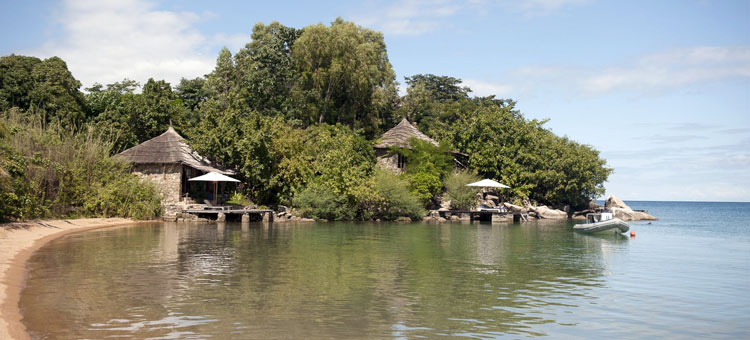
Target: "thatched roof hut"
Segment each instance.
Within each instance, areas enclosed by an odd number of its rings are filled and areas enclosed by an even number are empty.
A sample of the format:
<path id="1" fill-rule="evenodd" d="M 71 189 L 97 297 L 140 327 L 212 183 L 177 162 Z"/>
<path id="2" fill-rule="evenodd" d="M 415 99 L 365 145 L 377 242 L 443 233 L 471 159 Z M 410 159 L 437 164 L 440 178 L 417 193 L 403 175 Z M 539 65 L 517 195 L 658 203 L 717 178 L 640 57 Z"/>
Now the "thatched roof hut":
<path id="1" fill-rule="evenodd" d="M 134 164 L 180 164 L 194 168 L 203 172 L 215 172 L 227 175 L 233 175 L 233 171 L 219 168 L 190 148 L 181 136 L 170 126 L 167 131 L 158 136 L 126 150 L 114 156 Z"/>
<path id="2" fill-rule="evenodd" d="M 162 202 L 167 215 L 182 211 L 182 205 L 187 204 L 189 195 L 192 191 L 208 193 L 206 198 L 217 201 L 207 183 L 192 183 L 188 180 L 206 173 L 215 172 L 226 175 L 234 175 L 234 171 L 219 168 L 190 148 L 182 137 L 170 126 L 164 133 L 118 154 L 114 157 L 133 163 L 132 172 L 137 175 L 154 183 L 161 190 Z M 219 192 L 223 192 L 224 185 L 219 184 Z"/>
<path id="3" fill-rule="evenodd" d="M 421 132 L 405 118 L 403 118 L 400 123 L 383 134 L 374 148 L 381 149 L 389 149 L 393 147 L 412 149 L 409 140 L 412 138 L 417 138 L 421 140 L 426 141 L 436 146 L 440 145 L 436 141 Z"/>

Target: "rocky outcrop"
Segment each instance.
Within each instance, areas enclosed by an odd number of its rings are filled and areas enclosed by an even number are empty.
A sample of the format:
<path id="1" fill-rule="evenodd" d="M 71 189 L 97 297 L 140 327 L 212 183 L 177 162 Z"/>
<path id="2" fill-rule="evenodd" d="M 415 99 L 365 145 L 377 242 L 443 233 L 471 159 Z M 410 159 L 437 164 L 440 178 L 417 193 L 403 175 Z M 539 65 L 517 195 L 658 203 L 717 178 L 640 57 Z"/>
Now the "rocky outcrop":
<path id="1" fill-rule="evenodd" d="M 568 219 L 568 214 L 564 211 L 550 208 L 546 206 L 541 206 L 533 207 L 528 207 L 529 215 L 542 219 Z"/>
<path id="2" fill-rule="evenodd" d="M 638 211 L 634 210 L 627 205 L 620 199 L 614 195 L 609 195 L 605 201 L 605 208 L 611 210 L 616 218 L 619 218 L 624 221 L 654 220 L 658 219 L 645 211 Z"/>

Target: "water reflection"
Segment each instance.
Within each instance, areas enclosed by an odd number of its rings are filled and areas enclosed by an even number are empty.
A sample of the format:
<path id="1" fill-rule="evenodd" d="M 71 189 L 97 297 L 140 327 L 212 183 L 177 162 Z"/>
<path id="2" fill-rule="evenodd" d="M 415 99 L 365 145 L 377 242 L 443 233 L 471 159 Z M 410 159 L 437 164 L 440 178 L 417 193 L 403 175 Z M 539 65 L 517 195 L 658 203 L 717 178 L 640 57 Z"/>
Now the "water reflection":
<path id="1" fill-rule="evenodd" d="M 468 336 L 489 337 L 513 334 L 534 336 L 549 334 L 550 327 L 566 327 L 578 325 L 578 308 L 597 299 L 594 290 L 603 288 L 608 256 L 627 247 L 627 241 L 573 234 L 567 224 L 485 225 L 367 224 L 269 225 L 255 224 L 187 224 L 165 223 L 141 227 L 109 229 L 73 235 L 55 242 L 39 251 L 29 263 L 30 275 L 21 303 L 25 323 L 34 337 L 64 339 L 124 336 L 136 338 L 340 338 Z"/>

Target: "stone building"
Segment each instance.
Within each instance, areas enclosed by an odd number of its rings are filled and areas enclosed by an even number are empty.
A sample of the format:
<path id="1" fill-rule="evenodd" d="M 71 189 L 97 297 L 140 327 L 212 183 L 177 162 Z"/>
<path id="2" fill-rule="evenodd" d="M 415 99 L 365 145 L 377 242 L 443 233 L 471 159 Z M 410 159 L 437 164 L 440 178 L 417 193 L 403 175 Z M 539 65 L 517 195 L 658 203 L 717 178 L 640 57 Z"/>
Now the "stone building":
<path id="1" fill-rule="evenodd" d="M 159 187 L 162 197 L 162 204 L 167 212 L 177 210 L 179 206 L 184 205 L 190 185 L 210 185 L 206 183 L 188 183 L 188 179 L 202 175 L 209 172 L 215 172 L 227 175 L 233 175 L 234 171 L 221 169 L 191 149 L 180 135 L 170 126 L 167 131 L 160 135 L 122 152 L 114 156 L 133 164 L 132 173 L 152 181 Z"/>
<path id="2" fill-rule="evenodd" d="M 392 172 L 396 174 L 402 173 L 405 169 L 407 160 L 401 155 L 394 151 L 393 148 L 406 148 L 411 149 L 410 138 L 416 138 L 428 142 L 436 146 L 440 145 L 436 141 L 421 132 L 404 117 L 400 123 L 393 128 L 384 133 L 379 139 L 375 147 L 378 167 Z"/>

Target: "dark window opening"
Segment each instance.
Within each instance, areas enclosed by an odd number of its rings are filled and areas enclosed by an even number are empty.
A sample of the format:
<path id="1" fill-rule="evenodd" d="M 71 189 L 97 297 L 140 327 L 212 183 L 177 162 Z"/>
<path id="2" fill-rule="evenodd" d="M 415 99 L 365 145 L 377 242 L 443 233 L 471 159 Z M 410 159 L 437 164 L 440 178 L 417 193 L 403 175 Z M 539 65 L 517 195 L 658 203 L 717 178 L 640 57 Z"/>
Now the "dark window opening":
<path id="1" fill-rule="evenodd" d="M 399 154 L 398 155 L 398 168 L 400 169 L 404 169 L 406 164 L 406 159 L 403 155 Z"/>

